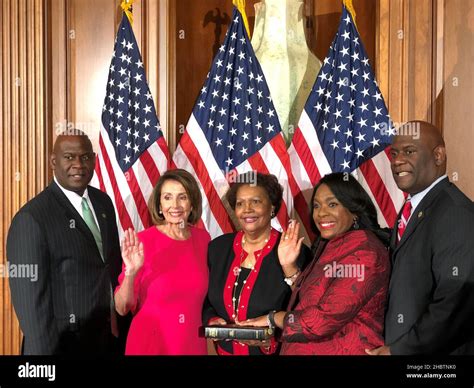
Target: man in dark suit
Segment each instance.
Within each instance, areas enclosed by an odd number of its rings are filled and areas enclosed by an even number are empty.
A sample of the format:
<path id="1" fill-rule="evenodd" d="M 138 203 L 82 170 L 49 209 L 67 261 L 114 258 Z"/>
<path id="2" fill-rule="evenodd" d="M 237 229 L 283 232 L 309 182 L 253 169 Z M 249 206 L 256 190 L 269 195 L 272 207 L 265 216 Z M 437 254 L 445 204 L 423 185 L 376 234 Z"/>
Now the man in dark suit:
<path id="1" fill-rule="evenodd" d="M 393 176 L 398 187 L 409 194 L 392 233 L 391 247 L 392 253 L 392 272 L 389 289 L 389 297 L 385 320 L 385 346 L 369 351 L 371 355 L 474 354 L 474 205 L 446 176 L 446 152 L 444 142 L 437 128 L 426 122 L 417 121 L 407 123 L 399 129 L 399 135 L 395 136 L 391 151 Z"/>
<path id="2" fill-rule="evenodd" d="M 72 354 L 111 354 L 116 347 L 117 324 L 111 292 L 116 285 L 121 268 L 121 256 L 113 204 L 106 194 L 88 185 L 94 173 L 95 157 L 89 138 L 78 130 L 72 135 L 65 133 L 57 137 L 50 160 L 55 178 L 48 187 L 20 209 L 13 219 L 7 238 L 7 258 L 11 265 L 37 266 L 38 275 L 36 282 L 28 278 L 10 278 L 12 301 L 24 335 L 23 354 L 31 355 Z"/>

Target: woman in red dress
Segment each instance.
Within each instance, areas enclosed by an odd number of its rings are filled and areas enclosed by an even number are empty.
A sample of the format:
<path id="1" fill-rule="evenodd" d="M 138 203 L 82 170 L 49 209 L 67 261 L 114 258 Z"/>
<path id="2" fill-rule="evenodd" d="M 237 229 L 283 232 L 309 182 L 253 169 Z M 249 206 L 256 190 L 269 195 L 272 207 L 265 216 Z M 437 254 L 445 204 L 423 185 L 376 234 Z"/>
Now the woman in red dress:
<path id="1" fill-rule="evenodd" d="M 122 254 L 125 265 L 115 295 L 116 311 L 123 316 L 131 310 L 133 317 L 127 339 L 125 355 L 207 355 L 206 339 L 198 337 L 202 305 L 207 292 L 208 277 L 207 260 L 207 247 L 211 237 L 207 232 L 192 225 L 201 218 L 201 196 L 197 183 L 188 171 L 179 170 L 170 170 L 163 174 L 154 189 L 150 199 L 150 211 L 155 225 L 137 234 L 132 230 L 126 231 Z"/>
<path id="2" fill-rule="evenodd" d="M 269 323 L 282 329 L 282 355 L 364 355 L 366 349 L 370 349 L 383 345 L 383 324 L 389 278 L 390 266 L 388 250 L 388 233 L 380 229 L 374 205 L 365 191 L 351 174 L 335 173 L 323 177 L 314 189 L 311 201 L 312 209 L 312 221 L 317 237 L 313 244 L 314 259 L 303 272 L 294 281 L 292 296 L 286 311 L 273 312 L 255 319 L 248 320 L 241 323 L 261 326 L 265 326 Z M 287 231 L 283 234 L 278 250 L 279 262 L 287 267 L 294 265 L 298 252 L 298 237 L 299 225 L 291 223 Z"/>

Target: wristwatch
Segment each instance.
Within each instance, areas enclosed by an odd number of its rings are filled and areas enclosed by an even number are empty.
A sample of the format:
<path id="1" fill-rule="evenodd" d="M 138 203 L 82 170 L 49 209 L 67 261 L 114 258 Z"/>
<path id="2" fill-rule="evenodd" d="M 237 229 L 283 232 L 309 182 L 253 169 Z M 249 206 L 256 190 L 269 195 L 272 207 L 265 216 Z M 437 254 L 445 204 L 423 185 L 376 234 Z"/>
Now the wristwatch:
<path id="1" fill-rule="evenodd" d="M 297 278 L 301 272 L 299 269 L 298 269 L 296 273 L 288 277 L 286 277 L 284 278 L 284 282 L 288 284 L 291 287 L 295 282 Z"/>
<path id="2" fill-rule="evenodd" d="M 269 327 L 268 331 L 270 335 L 273 334 L 274 331 L 276 326 L 274 319 L 274 315 L 276 312 L 276 310 L 273 310 L 268 313 L 266 317 L 267 322 L 267 326 Z"/>

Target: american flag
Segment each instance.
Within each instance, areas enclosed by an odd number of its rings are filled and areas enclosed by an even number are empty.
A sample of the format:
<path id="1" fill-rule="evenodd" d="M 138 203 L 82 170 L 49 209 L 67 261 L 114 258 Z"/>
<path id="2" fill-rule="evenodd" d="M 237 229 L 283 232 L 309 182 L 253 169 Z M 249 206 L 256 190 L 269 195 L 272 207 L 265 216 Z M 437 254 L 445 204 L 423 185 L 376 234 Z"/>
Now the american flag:
<path id="1" fill-rule="evenodd" d="M 117 211 L 119 231 L 131 227 L 138 231 L 151 225 L 147 204 L 148 199 L 160 175 L 167 170 L 170 160 L 169 152 L 158 121 L 153 99 L 148 86 L 139 49 L 128 18 L 124 13 L 116 38 L 113 55 L 109 71 L 108 81 L 102 115 L 102 126 L 100 131 L 99 148 L 94 180 L 95 185 L 110 196 Z"/>
<path id="2" fill-rule="evenodd" d="M 320 178 L 331 172 L 349 172 L 356 176 L 374 202 L 378 211 L 379 223 L 383 226 L 393 226 L 399 209 L 404 199 L 403 193 L 398 189 L 392 177 L 388 155 L 388 147 L 395 132 L 383 98 L 375 80 L 368 58 L 350 13 L 344 5 L 339 27 L 301 116 L 288 151 L 290 156 L 293 175 L 298 187 L 292 192 L 295 196 L 295 207 L 302 221 L 307 218 L 307 205 L 313 188 Z"/>
<path id="3" fill-rule="evenodd" d="M 236 174 L 251 171 L 275 174 L 284 188 L 284 203 L 273 224 L 277 228 L 286 223 L 293 200 L 287 182 L 291 178 L 289 159 L 276 112 L 271 99 L 269 89 L 248 37 L 240 12 L 234 7 L 232 21 L 223 43 L 214 59 L 211 69 L 198 97 L 185 131 L 173 157 L 176 166 L 190 171 L 200 183 L 203 196 L 203 222 L 212 237 L 235 230 L 222 199 L 229 186 L 228 178 L 235 178 Z"/>

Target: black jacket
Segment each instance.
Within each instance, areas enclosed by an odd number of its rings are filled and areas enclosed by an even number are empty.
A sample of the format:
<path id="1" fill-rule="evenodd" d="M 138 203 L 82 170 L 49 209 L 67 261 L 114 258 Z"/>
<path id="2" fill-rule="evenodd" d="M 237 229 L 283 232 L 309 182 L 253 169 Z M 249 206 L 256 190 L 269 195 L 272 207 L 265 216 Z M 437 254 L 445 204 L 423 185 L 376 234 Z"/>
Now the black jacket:
<path id="1" fill-rule="evenodd" d="M 385 322 L 385 343 L 390 346 L 392 354 L 412 355 L 417 354 L 474 354 L 474 205 L 455 185 L 444 179 L 432 188 L 416 208 L 411 216 L 400 243 L 396 244 L 397 227 L 393 230 L 391 242 L 392 258 L 392 272 L 389 289 L 389 299 Z"/>
<path id="2" fill-rule="evenodd" d="M 56 183 L 52 182 L 47 188 L 21 208 L 14 218 L 10 227 L 7 240 L 7 257 L 10 263 L 16 265 L 25 264 L 37 266 L 38 275 L 37 282 L 27 278 L 10 278 L 12 301 L 24 335 L 23 353 L 28 355 L 73 354 L 90 354 L 105 353 L 110 350 L 110 285 L 115 288 L 121 268 L 121 256 L 114 209 L 110 198 L 102 192 L 89 186 L 88 191 L 101 231 L 105 263 L 102 259 L 92 234 L 86 224 Z"/>
<path id="3" fill-rule="evenodd" d="M 278 258 L 278 250 L 279 236 L 272 250 L 264 257 L 249 300 L 247 318 L 255 318 L 268 313 L 273 310 L 286 310 L 291 294 L 291 289 L 284 281 L 284 274 Z M 224 288 L 235 256 L 233 245 L 236 233 L 229 233 L 221 236 L 211 241 L 208 249 L 209 283 L 208 294 L 206 298 L 203 310 L 203 324 L 206 325 L 211 317 L 220 317 L 232 323 L 224 305 Z M 298 263 L 300 269 L 304 267 L 310 259 L 310 250 L 303 244 Z M 228 352 L 231 344 L 222 344 Z M 254 347 L 251 351 L 257 351 Z"/>

